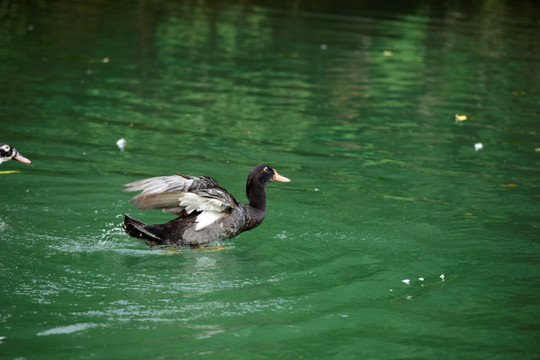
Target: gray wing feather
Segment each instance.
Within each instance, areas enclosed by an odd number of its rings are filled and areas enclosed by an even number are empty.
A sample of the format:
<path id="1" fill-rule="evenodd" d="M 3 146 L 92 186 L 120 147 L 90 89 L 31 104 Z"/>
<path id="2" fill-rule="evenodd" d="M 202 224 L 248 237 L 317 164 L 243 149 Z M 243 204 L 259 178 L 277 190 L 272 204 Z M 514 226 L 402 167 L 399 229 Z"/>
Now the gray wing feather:
<path id="1" fill-rule="evenodd" d="M 219 186 L 216 180 L 208 177 L 196 177 L 180 174 L 176 174 L 171 176 L 163 176 L 144 179 L 124 184 L 126 188 L 124 191 L 138 191 L 142 190 L 145 194 L 151 193 L 172 192 L 181 191 L 185 192 Z"/>

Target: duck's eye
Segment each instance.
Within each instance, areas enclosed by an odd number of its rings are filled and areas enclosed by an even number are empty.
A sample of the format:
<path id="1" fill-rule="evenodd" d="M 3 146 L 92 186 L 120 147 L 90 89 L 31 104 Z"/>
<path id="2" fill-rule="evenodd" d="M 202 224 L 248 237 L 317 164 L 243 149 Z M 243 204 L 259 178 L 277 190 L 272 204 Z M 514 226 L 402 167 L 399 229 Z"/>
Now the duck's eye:
<path id="1" fill-rule="evenodd" d="M 267 173 L 269 170 L 268 166 L 267 168 L 266 166 L 263 170 L 264 173 Z"/>

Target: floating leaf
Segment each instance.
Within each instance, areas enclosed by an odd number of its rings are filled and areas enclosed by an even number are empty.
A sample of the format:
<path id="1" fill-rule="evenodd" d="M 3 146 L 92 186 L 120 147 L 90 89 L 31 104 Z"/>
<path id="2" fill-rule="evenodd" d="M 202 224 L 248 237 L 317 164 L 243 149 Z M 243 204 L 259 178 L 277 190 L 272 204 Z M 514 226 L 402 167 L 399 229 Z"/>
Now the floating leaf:
<path id="1" fill-rule="evenodd" d="M 514 184 L 502 184 L 499 186 L 504 187 L 515 187 L 518 185 Z"/>
<path id="2" fill-rule="evenodd" d="M 230 248 L 229 246 L 217 245 L 213 245 L 213 246 L 201 248 L 195 248 L 192 250 L 197 251 L 217 251 L 230 250 Z"/>
<path id="3" fill-rule="evenodd" d="M 165 249 L 163 253 L 165 255 L 176 255 L 180 254 L 178 250 L 174 248 L 168 248 L 170 249 Z"/>
<path id="4" fill-rule="evenodd" d="M 458 122 L 466 121 L 468 119 L 467 115 L 463 115 L 455 114 L 455 121 Z"/>

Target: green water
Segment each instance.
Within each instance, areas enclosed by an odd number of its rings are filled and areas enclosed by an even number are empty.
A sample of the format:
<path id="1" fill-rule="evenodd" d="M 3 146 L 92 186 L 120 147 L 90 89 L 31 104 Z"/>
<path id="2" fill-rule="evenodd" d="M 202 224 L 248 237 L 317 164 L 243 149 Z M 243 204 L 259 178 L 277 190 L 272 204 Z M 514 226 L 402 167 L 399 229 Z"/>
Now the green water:
<path id="1" fill-rule="evenodd" d="M 0 170 L 21 172 L 0 175 L 0 359 L 535 359 L 539 357 L 540 123 L 540 7 L 533 1 L 428 2 L 423 0 L 380 4 L 318 1 L 277 4 L 273 2 L 146 1 L 134 2 L 82 1 L 4 1 L 0 2 L 0 142 L 9 142 L 33 162 L 29 165 L 13 161 L 0 165 Z M 150 249 L 121 231 L 122 214 L 127 213 L 151 223 L 164 222 L 171 216 L 135 209 L 120 185 L 140 178 L 177 173 L 212 176 L 243 202 L 245 178 L 254 165 L 265 161 L 293 182 L 269 184 L 267 217 L 261 226 L 223 244 L 223 249 Z M 115 144 L 121 137 L 128 142 L 123 152 Z M 468 116 L 466 121 L 455 121 L 455 114 Z"/>

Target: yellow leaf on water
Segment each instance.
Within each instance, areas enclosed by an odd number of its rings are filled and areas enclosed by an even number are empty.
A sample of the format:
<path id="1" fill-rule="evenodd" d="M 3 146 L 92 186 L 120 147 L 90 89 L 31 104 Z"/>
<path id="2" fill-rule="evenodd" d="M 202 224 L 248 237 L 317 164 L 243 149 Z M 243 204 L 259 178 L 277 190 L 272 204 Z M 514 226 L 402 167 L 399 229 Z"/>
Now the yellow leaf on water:
<path id="1" fill-rule="evenodd" d="M 455 121 L 458 122 L 464 121 L 468 119 L 467 115 L 463 115 L 455 114 Z"/>
<path id="2" fill-rule="evenodd" d="M 518 185 L 514 184 L 502 184 L 499 186 L 504 187 L 515 187 Z"/>
<path id="3" fill-rule="evenodd" d="M 6 171 L 0 171 L 0 174 L 13 174 L 20 173 L 20 171 L 16 170 L 8 170 Z"/>
<path id="4" fill-rule="evenodd" d="M 231 248 L 226 246 L 220 245 L 214 245 L 212 246 L 200 248 L 195 248 L 192 250 L 197 251 L 219 251 L 228 250 Z"/>
<path id="5" fill-rule="evenodd" d="M 165 255 L 175 255 L 179 254 L 178 250 L 174 248 L 168 248 L 170 249 L 165 249 L 163 253 Z"/>

